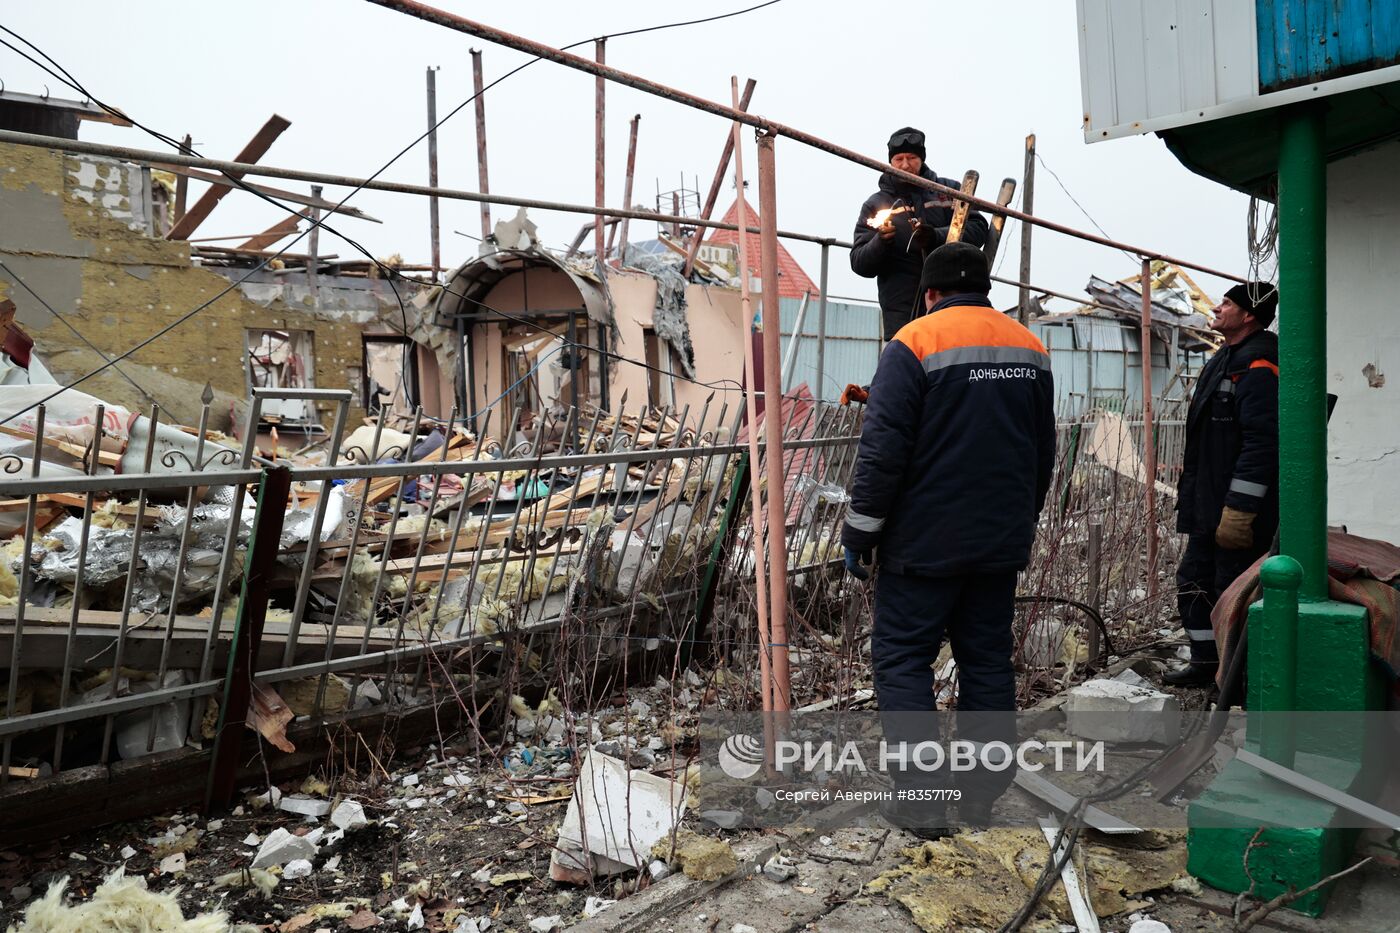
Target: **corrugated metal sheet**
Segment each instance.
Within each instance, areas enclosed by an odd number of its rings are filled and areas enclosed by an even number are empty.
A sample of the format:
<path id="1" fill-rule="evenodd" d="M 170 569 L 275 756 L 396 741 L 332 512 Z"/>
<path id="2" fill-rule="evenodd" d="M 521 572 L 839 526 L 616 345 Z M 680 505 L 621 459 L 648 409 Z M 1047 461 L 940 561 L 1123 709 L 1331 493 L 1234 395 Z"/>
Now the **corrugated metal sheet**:
<path id="1" fill-rule="evenodd" d="M 827 401 L 835 401 L 848 383 L 869 384 L 876 368 L 881 347 L 881 320 L 878 305 L 830 301 L 827 307 L 826 334 L 822 386 L 816 385 L 816 370 L 818 319 L 818 302 L 815 296 L 810 301 L 803 323 L 801 339 L 789 384 L 795 386 L 805 382 L 812 388 L 813 394 Z M 801 300 L 785 298 L 781 300 L 784 359 L 787 353 Z"/>
<path id="2" fill-rule="evenodd" d="M 1140 336 L 1135 325 L 1111 320 L 1078 317 L 1034 322 L 1029 327 L 1049 349 L 1056 390 L 1056 411 L 1062 417 L 1074 417 L 1101 405 L 1116 409 L 1141 404 L 1142 390 Z M 1155 397 L 1185 398 L 1194 377 L 1208 358 L 1206 354 L 1177 350 L 1177 363 L 1182 366 L 1182 377 L 1174 381 L 1170 347 L 1158 336 L 1152 346 L 1152 372 Z"/>
<path id="3" fill-rule="evenodd" d="M 1258 95 L 1255 13 L 1251 0 L 1077 0 L 1085 135 L 1088 141 L 1143 132 L 1161 127 L 1143 125 L 1150 121 L 1177 117 Z"/>

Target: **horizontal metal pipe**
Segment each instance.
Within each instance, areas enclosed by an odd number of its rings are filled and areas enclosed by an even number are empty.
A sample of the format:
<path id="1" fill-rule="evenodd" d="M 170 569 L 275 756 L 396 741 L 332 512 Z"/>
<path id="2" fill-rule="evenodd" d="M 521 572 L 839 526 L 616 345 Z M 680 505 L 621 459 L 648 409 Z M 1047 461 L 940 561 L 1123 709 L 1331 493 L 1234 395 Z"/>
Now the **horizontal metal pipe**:
<path id="1" fill-rule="evenodd" d="M 21 734 L 85 719 L 98 719 L 117 714 L 218 693 L 222 690 L 223 683 L 221 679 L 152 690 L 144 693 L 102 700 L 96 702 L 43 711 L 9 719 L 0 719 L 0 736 Z"/>
<path id="2" fill-rule="evenodd" d="M 1159 260 L 1236 281 L 1245 281 L 1233 275 L 1049 221 L 962 192 L 956 187 L 946 186 L 922 177 L 895 169 L 886 162 L 864 155 L 793 127 L 679 90 L 621 70 L 413 0 L 369 0 L 371 3 L 607 79 L 638 90 L 734 121 L 749 125 L 768 134 L 783 136 L 854 163 L 882 173 L 889 172 L 910 184 L 947 195 L 991 214 L 1005 216 L 1101 245 L 1132 252 L 1145 259 Z"/>
<path id="3" fill-rule="evenodd" d="M 142 164 L 166 163 L 205 168 L 233 174 L 280 178 L 328 185 L 539 209 L 607 217 L 619 217 L 664 223 L 678 223 L 721 230 L 738 231 L 737 225 L 697 218 L 624 208 L 612 208 L 486 193 L 283 168 L 257 163 L 244 163 L 188 156 L 79 140 L 0 130 L 0 142 L 110 157 Z M 800 233 L 779 231 L 779 235 L 788 239 L 850 247 L 850 243 L 840 243 L 831 238 Z M 757 226 L 748 228 L 751 233 L 759 233 Z"/>
<path id="4" fill-rule="evenodd" d="M 235 174 L 286 179 L 328 185 L 556 211 L 607 217 L 615 217 L 732 231 L 738 231 L 738 225 L 692 217 L 624 208 L 611 208 L 404 183 L 277 167 L 258 163 L 242 163 L 5 130 L 0 130 L 0 142 L 117 158 L 141 164 L 174 164 Z M 917 176 L 900 173 L 907 181 L 970 201 L 977 208 L 1005 215 L 1061 233 L 1238 282 L 1245 281 L 1241 277 L 1162 254 L 1127 245 L 962 194 L 958 189 L 939 185 Z M 780 238 L 851 249 L 853 242 L 779 229 Z M 850 152 L 855 161 L 883 171 L 893 171 L 892 167 Z M 747 226 L 748 233 L 760 233 L 758 226 Z M 833 146 L 836 155 L 849 151 Z"/>
<path id="5" fill-rule="evenodd" d="M 746 447 L 732 444 L 695 447 L 607 451 L 556 456 L 456 461 L 431 460 L 406 463 L 364 464 L 291 468 L 293 482 L 312 482 L 329 479 L 347 479 L 457 475 L 627 463 L 631 464 L 742 452 Z M 159 488 L 187 488 L 193 485 L 237 485 L 257 481 L 261 471 L 249 471 L 140 475 L 136 474 L 101 476 L 49 477 L 0 483 L 0 495 L 17 498 L 35 493 L 51 493 L 128 490 Z M 788 439 L 783 445 L 785 450 L 835 447 L 856 444 L 858 436 Z"/>
<path id="6" fill-rule="evenodd" d="M 283 400 L 293 400 L 348 401 L 352 398 L 349 390 L 339 389 L 295 388 L 267 387 L 255 387 L 251 390 L 254 396 Z"/>

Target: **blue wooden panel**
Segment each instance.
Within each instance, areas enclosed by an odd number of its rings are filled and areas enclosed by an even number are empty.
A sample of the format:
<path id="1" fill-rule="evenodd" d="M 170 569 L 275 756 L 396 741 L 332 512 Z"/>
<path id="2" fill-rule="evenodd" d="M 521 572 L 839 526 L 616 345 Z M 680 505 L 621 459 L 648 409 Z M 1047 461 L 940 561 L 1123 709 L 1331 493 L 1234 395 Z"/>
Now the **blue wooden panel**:
<path id="1" fill-rule="evenodd" d="M 1393 0 L 1256 0 L 1260 86 L 1267 90 L 1400 63 L 1400 4 Z"/>
<path id="2" fill-rule="evenodd" d="M 1337 0 L 1337 65 L 1342 68 L 1369 62 L 1373 58 L 1372 27 L 1371 23 L 1373 0 Z M 1394 4 L 1387 1 L 1386 6 L 1394 8 Z"/>
<path id="3" fill-rule="evenodd" d="M 1392 0 L 1371 0 L 1370 26 L 1372 49 L 1372 60 L 1380 64 L 1393 64 L 1400 60 L 1400 5 Z"/>
<path id="4" fill-rule="evenodd" d="M 1269 88 L 1278 82 L 1278 66 L 1275 35 L 1276 31 L 1276 3 L 1272 0 L 1256 0 L 1256 27 L 1258 38 L 1257 52 L 1260 88 Z"/>
<path id="5" fill-rule="evenodd" d="M 1308 22 L 1304 40 L 1307 56 L 1307 74 L 1313 77 L 1327 74 L 1339 68 L 1337 10 L 1339 0 L 1311 0 L 1307 4 Z"/>

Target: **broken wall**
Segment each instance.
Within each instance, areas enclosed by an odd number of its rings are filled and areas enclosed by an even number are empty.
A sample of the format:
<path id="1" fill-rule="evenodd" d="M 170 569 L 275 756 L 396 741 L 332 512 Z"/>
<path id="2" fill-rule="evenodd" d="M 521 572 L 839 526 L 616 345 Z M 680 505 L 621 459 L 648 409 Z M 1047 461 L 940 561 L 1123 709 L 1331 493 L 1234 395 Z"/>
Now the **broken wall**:
<path id="1" fill-rule="evenodd" d="M 1400 249 L 1400 181 L 1393 168 L 1400 157 L 1400 143 L 1392 142 L 1328 165 L 1327 265 L 1328 301 L 1327 391 L 1340 396 L 1329 426 L 1329 524 L 1344 524 L 1354 533 L 1400 543 L 1400 511 L 1394 507 L 1394 491 L 1400 487 L 1400 364 L 1400 319 L 1395 310 L 1395 296 L 1400 293 L 1400 267 L 1394 260 Z M 1286 296 L 1281 297 L 1280 318 L 1288 313 Z"/>
<path id="2" fill-rule="evenodd" d="M 726 400 L 731 404 L 731 415 L 742 399 L 739 387 L 743 377 L 743 336 L 745 329 L 737 290 L 692 284 L 687 288 L 687 310 L 698 381 L 723 384 L 713 388 L 676 378 L 673 383 L 676 408 L 689 406 L 696 415 L 713 392 L 712 416 Z M 617 331 L 609 340 L 609 350 L 639 363 L 646 362 L 645 330 L 652 327 L 657 287 L 652 276 L 610 270 L 607 284 L 613 302 Z M 582 301 L 576 287 L 562 271 L 548 268 L 534 268 L 504 278 L 482 300 L 485 305 L 516 315 L 528 306 L 532 311 L 582 309 Z M 503 373 L 502 327 L 490 322 L 474 326 L 474 355 L 477 408 L 481 409 L 502 394 L 515 377 Z M 643 366 L 611 358 L 607 360 L 609 405 L 616 410 L 623 392 L 627 393 L 629 409 L 635 410 L 648 396 L 648 370 Z M 450 398 L 453 374 L 442 373 L 441 397 Z M 585 342 L 597 346 L 597 324 L 591 324 Z M 596 353 L 589 361 L 590 372 L 597 373 Z M 580 399 L 588 399 L 591 393 L 581 391 Z"/>
<path id="3" fill-rule="evenodd" d="M 220 293 L 249 270 L 202 268 L 191 261 L 189 243 L 146 237 L 140 168 L 112 160 L 31 147 L 0 145 L 0 258 L 42 301 L 0 267 L 0 296 L 16 301 L 18 322 L 34 337 L 36 351 L 59 381 L 68 382 L 103 364 L 89 342 L 108 356 L 119 354 Z M 315 331 L 315 386 L 352 389 L 355 407 L 360 406 L 361 328 L 372 321 L 397 318 L 397 304 L 381 282 L 323 277 L 314 297 L 301 272 L 282 277 L 263 269 L 190 320 L 118 365 L 179 421 L 197 423 L 203 386 L 210 382 L 216 394 L 214 428 L 228 429 L 232 412 L 240 423 L 248 395 L 244 352 L 249 327 Z M 152 402 L 113 367 L 82 384 L 85 392 L 139 412 Z M 320 412 L 323 424 L 330 425 L 330 409 Z"/>

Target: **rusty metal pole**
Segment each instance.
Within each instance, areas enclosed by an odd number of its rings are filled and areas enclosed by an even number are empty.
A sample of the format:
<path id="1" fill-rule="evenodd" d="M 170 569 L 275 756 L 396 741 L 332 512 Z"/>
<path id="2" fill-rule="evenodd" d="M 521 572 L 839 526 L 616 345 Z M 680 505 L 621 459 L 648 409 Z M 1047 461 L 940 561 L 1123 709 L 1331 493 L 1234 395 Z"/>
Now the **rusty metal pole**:
<path id="1" fill-rule="evenodd" d="M 313 302 L 319 299 L 319 238 L 321 213 L 320 207 L 310 207 L 309 218 L 311 225 L 308 235 L 308 248 L 307 275 L 309 289 Z M 318 201 L 322 198 L 323 187 L 318 185 L 312 185 L 310 189 L 312 198 Z"/>
<path id="2" fill-rule="evenodd" d="M 426 73 L 427 85 L 429 186 L 435 189 L 438 185 L 437 130 L 435 72 L 438 68 L 429 65 Z M 438 280 L 441 267 L 440 244 L 439 199 L 434 195 L 429 198 L 430 216 L 430 231 L 432 276 L 434 281 Z"/>
<path id="3" fill-rule="evenodd" d="M 606 261 L 604 216 L 601 212 L 605 205 L 605 113 L 606 79 L 600 75 L 596 79 L 595 144 L 595 206 L 599 208 L 600 212 L 595 218 L 595 257 L 598 273 L 601 277 Z M 606 38 L 595 39 L 595 59 L 601 65 L 605 64 Z"/>
<path id="4" fill-rule="evenodd" d="M 727 134 L 719 164 L 700 214 L 700 220 L 708 220 L 712 215 L 729 162 L 735 149 L 735 138 L 732 132 Z M 702 240 L 702 228 L 697 228 L 695 238 L 689 247 L 683 269 L 683 275 L 688 278 L 693 268 Z M 743 93 L 735 105 L 738 110 L 747 111 L 756 83 L 755 79 L 749 78 L 746 83 Z"/>
<path id="5" fill-rule="evenodd" d="M 472 48 L 470 52 L 472 59 L 476 130 L 476 137 L 479 189 L 482 194 L 489 193 L 486 127 L 484 100 L 484 87 L 481 51 Z M 491 236 L 493 231 L 489 202 L 483 201 L 481 206 L 482 240 Z"/>
<path id="6" fill-rule="evenodd" d="M 1141 358 L 1143 389 L 1143 457 L 1146 484 L 1147 576 L 1147 598 L 1149 607 L 1155 603 L 1156 590 L 1157 542 L 1156 488 L 1157 468 L 1156 444 L 1154 434 L 1151 323 L 1151 260 L 1145 257 L 1142 261 L 1141 284 L 1142 303 L 1141 310 Z"/>
<path id="7" fill-rule="evenodd" d="M 747 261 L 746 206 L 741 197 L 738 209 L 741 316 L 744 348 L 745 399 L 750 469 L 756 472 L 760 465 L 756 374 L 751 327 L 753 317 Z M 769 649 L 770 635 L 767 584 L 763 546 L 765 523 L 762 502 L 761 482 L 751 480 L 749 486 L 751 498 L 752 546 L 754 554 L 757 629 L 759 646 L 760 688 L 762 710 L 769 713 L 773 708 Z M 744 183 L 740 141 L 741 125 L 735 121 L 732 125 L 735 185 L 742 192 Z M 731 78 L 733 98 L 738 101 L 737 78 Z"/>
<path id="8" fill-rule="evenodd" d="M 276 569 L 277 553 L 291 487 L 290 470 L 280 465 L 263 471 L 259 486 L 251 540 L 248 546 L 241 593 L 230 648 L 205 798 L 205 812 L 227 806 L 235 790 L 243 737 L 273 578 Z M 243 487 L 235 487 L 240 499 Z"/>
<path id="9" fill-rule="evenodd" d="M 188 178 L 183 175 L 178 175 L 176 181 L 175 199 L 172 212 L 172 226 L 183 218 L 187 208 L 188 186 Z M 186 134 L 181 143 L 181 154 L 188 155 L 193 155 L 192 142 L 191 134 Z"/>
<path id="10" fill-rule="evenodd" d="M 631 121 L 626 171 L 624 182 L 624 207 L 628 207 L 631 203 L 633 188 L 637 142 L 641 114 L 636 114 Z M 629 219 L 624 216 L 619 223 L 611 228 L 608 249 L 610 255 L 613 244 L 612 236 L 618 235 L 618 227 L 620 227 L 620 242 L 618 264 L 619 268 L 626 265 L 626 253 L 628 246 Z"/>
<path id="11" fill-rule="evenodd" d="M 786 475 L 783 452 L 782 396 L 776 389 L 781 386 L 781 332 L 777 253 L 775 135 L 764 132 L 758 139 L 760 222 L 764 366 L 765 374 L 765 423 L 767 447 L 765 466 L 768 500 L 768 536 L 770 615 L 774 709 L 780 712 L 790 709 L 789 654 L 787 642 L 787 577 L 785 481 Z"/>

